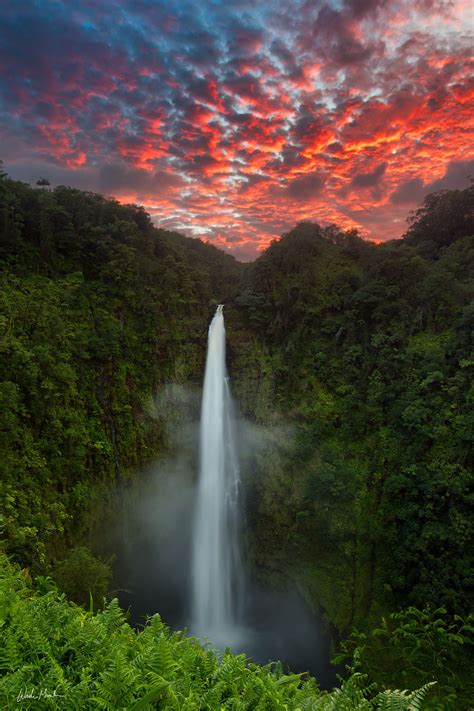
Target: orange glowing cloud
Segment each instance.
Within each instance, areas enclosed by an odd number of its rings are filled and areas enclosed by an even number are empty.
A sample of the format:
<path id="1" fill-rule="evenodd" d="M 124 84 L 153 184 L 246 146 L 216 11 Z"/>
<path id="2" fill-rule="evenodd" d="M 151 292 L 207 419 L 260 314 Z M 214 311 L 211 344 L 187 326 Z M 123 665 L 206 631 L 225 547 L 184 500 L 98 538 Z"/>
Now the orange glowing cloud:
<path id="1" fill-rule="evenodd" d="M 0 20 L 5 38 L 0 81 L 4 106 L 0 119 L 3 159 L 12 175 L 28 179 L 35 167 L 39 175 L 112 194 L 124 202 L 140 202 L 149 210 L 156 224 L 203 237 L 243 258 L 252 258 L 276 236 L 304 218 L 356 229 L 375 241 L 401 235 L 406 214 L 431 189 L 466 185 L 474 157 L 473 145 L 474 86 L 469 36 L 469 3 L 459 0 L 446 4 L 426 0 L 419 8 L 403 0 L 386 3 L 376 0 L 311 3 L 297 0 L 289 19 L 276 0 L 247 4 L 218 5 L 205 0 L 195 13 L 184 2 L 177 13 L 165 0 L 137 5 L 128 0 L 121 4 L 122 23 L 111 22 L 111 4 L 85 4 L 79 25 L 75 12 L 40 0 L 25 13 L 0 11 Z M 27 47 L 21 40 L 25 29 L 38 40 Z"/>

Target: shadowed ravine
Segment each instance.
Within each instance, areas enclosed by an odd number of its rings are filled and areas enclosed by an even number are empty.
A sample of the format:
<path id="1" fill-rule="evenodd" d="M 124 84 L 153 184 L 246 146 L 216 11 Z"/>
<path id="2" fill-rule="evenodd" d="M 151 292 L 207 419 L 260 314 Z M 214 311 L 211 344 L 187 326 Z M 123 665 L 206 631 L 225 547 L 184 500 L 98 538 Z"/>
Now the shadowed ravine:
<path id="1" fill-rule="evenodd" d="M 309 671 L 323 687 L 331 688 L 336 680 L 336 672 L 329 662 L 330 635 L 324 622 L 312 614 L 296 590 L 278 591 L 266 589 L 248 576 L 240 540 L 245 528 L 239 461 L 240 450 L 246 446 L 239 438 L 225 360 L 225 335 L 223 307 L 219 305 L 209 328 L 207 357 L 199 425 L 185 427 L 182 435 L 174 431 L 176 457 L 150 472 L 145 478 L 143 487 L 124 499 L 123 533 L 115 566 L 114 588 L 118 589 L 121 604 L 130 610 L 131 624 L 141 624 L 147 615 L 159 612 L 165 622 L 175 629 L 186 629 L 217 648 L 230 647 L 233 652 L 242 652 L 258 662 L 279 661 L 293 672 Z M 199 470 L 197 481 L 193 475 L 196 465 Z"/>

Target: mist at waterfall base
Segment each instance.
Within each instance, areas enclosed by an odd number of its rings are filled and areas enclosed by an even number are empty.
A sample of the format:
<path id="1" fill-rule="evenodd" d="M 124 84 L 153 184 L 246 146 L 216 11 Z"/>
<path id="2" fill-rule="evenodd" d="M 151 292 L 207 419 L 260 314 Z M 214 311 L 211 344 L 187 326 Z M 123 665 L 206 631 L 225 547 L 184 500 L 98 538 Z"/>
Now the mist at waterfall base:
<path id="1" fill-rule="evenodd" d="M 322 687 L 331 688 L 336 682 L 336 671 L 329 661 L 330 636 L 324 622 L 312 613 L 296 590 L 268 590 L 245 573 L 238 549 L 232 549 L 232 536 L 240 524 L 235 518 L 237 500 L 228 500 L 238 493 L 239 472 L 234 448 L 241 453 L 239 459 L 243 469 L 251 469 L 256 457 L 264 455 L 266 449 L 273 451 L 288 439 L 288 433 L 267 430 L 240 419 L 235 421 L 235 433 L 229 438 L 231 411 L 221 413 L 222 434 L 225 449 L 231 460 L 226 474 L 230 488 L 227 498 L 235 520 L 218 522 L 226 549 L 215 547 L 210 554 L 204 542 L 222 512 L 218 510 L 218 496 L 209 498 L 217 482 L 196 480 L 196 472 L 204 467 L 222 467 L 215 425 L 215 381 L 214 394 L 208 403 L 209 429 L 200 427 L 200 419 L 206 408 L 205 401 L 201 410 L 201 393 L 196 389 L 173 386 L 164 387 L 157 401 L 157 412 L 166 412 L 168 450 L 175 454 L 143 474 L 140 485 L 124 493 L 122 517 L 113 547 L 118 554 L 114 567 L 114 586 L 123 607 L 130 609 L 130 624 L 142 624 L 147 616 L 157 612 L 172 629 L 187 629 L 218 648 L 229 646 L 233 652 L 245 654 L 259 664 L 277 660 L 293 672 L 309 671 Z M 206 445 L 212 448 L 214 461 L 202 456 Z M 212 514 L 208 508 L 213 505 L 217 507 Z"/>
<path id="2" fill-rule="evenodd" d="M 131 625 L 143 624 L 147 616 L 158 612 L 166 624 L 176 631 L 186 628 L 191 632 L 191 612 L 190 599 L 193 514 L 195 492 L 186 462 L 177 457 L 151 470 L 146 475 L 146 484 L 123 502 L 126 509 L 125 536 L 116 536 L 124 543 L 113 546 L 118 554 L 114 566 L 114 579 L 112 586 L 123 608 L 129 609 Z M 227 643 L 235 653 L 243 652 L 254 661 L 264 664 L 270 661 L 281 661 L 284 667 L 294 672 L 309 671 L 323 688 L 332 688 L 336 682 L 336 671 L 329 661 L 330 636 L 324 623 L 311 612 L 297 591 L 269 590 L 247 576 L 245 582 L 245 596 L 242 614 L 242 633 L 235 643 L 230 638 Z"/>

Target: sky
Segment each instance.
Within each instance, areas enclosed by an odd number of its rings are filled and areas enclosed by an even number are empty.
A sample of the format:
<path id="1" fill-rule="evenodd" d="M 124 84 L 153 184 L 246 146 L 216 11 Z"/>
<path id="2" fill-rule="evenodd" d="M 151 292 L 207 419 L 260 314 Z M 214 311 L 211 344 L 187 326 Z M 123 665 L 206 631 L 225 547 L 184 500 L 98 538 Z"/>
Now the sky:
<path id="1" fill-rule="evenodd" d="M 39 177 L 144 205 L 156 225 L 207 240 L 244 260 L 254 259 L 270 241 L 303 220 L 357 229 L 364 237 L 378 241 L 400 237 L 406 229 L 406 217 L 430 191 L 466 187 L 474 170 L 473 110 L 474 86 L 472 54 L 473 5 L 470 0 L 124 0 L 1 0 L 0 5 L 0 158 L 11 177 L 34 183 Z"/>

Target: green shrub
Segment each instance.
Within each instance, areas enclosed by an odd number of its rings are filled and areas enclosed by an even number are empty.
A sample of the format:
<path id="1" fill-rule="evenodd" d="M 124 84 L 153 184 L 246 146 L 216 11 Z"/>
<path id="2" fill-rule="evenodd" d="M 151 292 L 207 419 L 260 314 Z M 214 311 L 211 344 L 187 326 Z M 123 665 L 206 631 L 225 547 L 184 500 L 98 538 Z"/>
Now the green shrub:
<path id="1" fill-rule="evenodd" d="M 114 599 L 104 609 L 94 614 L 66 600 L 65 596 L 52 589 L 40 595 L 32 589 L 30 579 L 3 556 L 0 561 L 0 707 L 7 709 L 87 709 L 134 710 L 155 708 L 178 711 L 215 711 L 222 709 L 262 711 L 369 711 L 373 709 L 420 709 L 428 688 L 412 692 L 376 692 L 374 685 L 367 687 L 365 675 L 355 674 L 332 694 L 320 690 L 313 678 L 304 679 L 302 674 L 284 675 L 279 664 L 261 667 L 248 661 L 244 655 L 233 656 L 229 651 L 217 653 L 182 633 L 172 633 L 155 614 L 142 631 L 134 631 L 124 620 L 124 613 Z"/>
<path id="2" fill-rule="evenodd" d="M 109 589 L 112 572 L 110 566 L 97 558 L 85 547 L 75 547 L 69 554 L 66 559 L 59 563 L 54 571 L 53 576 L 59 588 L 71 600 L 82 606 L 89 606 L 91 596 L 95 606 L 100 606 Z"/>
<path id="3" fill-rule="evenodd" d="M 444 608 L 419 610 L 411 607 L 383 618 L 381 624 L 367 632 L 354 631 L 342 645 L 343 652 L 334 661 L 351 661 L 351 670 L 369 670 L 369 678 L 383 688 L 390 688 L 395 683 L 413 689 L 434 680 L 438 682 L 431 695 L 430 708 L 456 711 L 467 708 L 474 697 L 473 650 L 474 614 L 463 619 L 459 615 L 451 619 Z"/>

